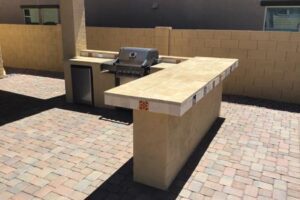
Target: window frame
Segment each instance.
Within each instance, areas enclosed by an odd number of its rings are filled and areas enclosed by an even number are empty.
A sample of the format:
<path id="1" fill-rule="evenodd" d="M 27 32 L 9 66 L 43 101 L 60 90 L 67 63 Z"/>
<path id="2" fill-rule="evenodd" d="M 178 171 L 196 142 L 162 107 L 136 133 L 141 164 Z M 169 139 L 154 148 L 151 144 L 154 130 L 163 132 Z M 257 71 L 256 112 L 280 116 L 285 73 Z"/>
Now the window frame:
<path id="1" fill-rule="evenodd" d="M 273 31 L 271 30 L 266 30 L 266 24 L 267 12 L 268 8 L 299 8 L 300 10 L 300 5 L 289 5 L 291 6 L 287 5 L 289 6 L 279 5 L 273 5 L 271 6 L 265 6 L 264 20 L 263 25 L 263 31 Z"/>
<path id="2" fill-rule="evenodd" d="M 57 9 L 58 11 L 58 23 L 56 24 L 61 24 L 60 7 L 59 5 L 21 5 L 20 8 L 22 9 L 24 22 L 25 24 L 30 25 L 46 25 L 43 22 L 42 10 L 45 9 Z M 31 17 L 25 15 L 25 10 L 28 9 L 38 9 L 39 17 L 39 23 L 37 24 L 33 23 L 27 24 L 29 23 L 26 23 L 26 17 Z"/>
<path id="3" fill-rule="evenodd" d="M 41 19 L 40 12 L 41 11 L 37 10 L 38 14 L 38 23 L 28 23 L 26 22 L 26 18 L 30 18 L 31 20 L 32 15 L 27 15 L 26 15 L 25 11 L 27 10 L 34 9 L 38 9 L 36 8 L 24 8 L 23 10 L 22 8 L 24 19 L 24 23 L 30 25 L 37 25 L 41 24 Z M 29 13 L 30 14 L 30 10 Z"/>

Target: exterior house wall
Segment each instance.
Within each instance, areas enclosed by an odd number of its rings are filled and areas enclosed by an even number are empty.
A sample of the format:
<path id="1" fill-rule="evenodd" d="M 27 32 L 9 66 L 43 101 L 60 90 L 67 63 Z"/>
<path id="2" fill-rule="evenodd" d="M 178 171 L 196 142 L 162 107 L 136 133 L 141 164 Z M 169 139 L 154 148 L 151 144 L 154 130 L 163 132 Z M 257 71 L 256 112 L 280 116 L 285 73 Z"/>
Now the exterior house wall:
<path id="1" fill-rule="evenodd" d="M 158 0 L 154 1 L 144 0 L 114 0 L 106 1 L 86 0 L 87 20 L 87 26 L 114 27 L 139 27 L 152 28 L 158 26 L 170 26 L 174 28 L 207 29 L 262 30 L 264 17 L 264 7 L 260 6 L 260 0 L 175 0 Z M 153 9 L 152 7 L 154 3 L 158 3 L 158 9 Z"/>
<path id="2" fill-rule="evenodd" d="M 59 4 L 59 0 L 0 0 L 0 24 L 24 24 L 24 15 L 20 6 L 23 5 L 57 5 Z"/>
<path id="3" fill-rule="evenodd" d="M 109 27 L 135 27 L 152 28 L 158 26 L 170 26 L 176 28 L 209 29 L 227 29 L 250 30 L 262 30 L 264 17 L 264 7 L 260 6 L 259 0 L 186 0 L 182 1 L 176 0 L 158 0 L 154 1 L 144 0 L 111 0 L 107 1 L 91 0 L 85 0 L 86 8 L 86 18 L 88 26 Z M 24 18 L 20 5 L 59 4 L 59 0 L 0 0 L 0 23 L 24 24 Z M 152 8 L 154 3 L 158 3 L 157 9 Z"/>

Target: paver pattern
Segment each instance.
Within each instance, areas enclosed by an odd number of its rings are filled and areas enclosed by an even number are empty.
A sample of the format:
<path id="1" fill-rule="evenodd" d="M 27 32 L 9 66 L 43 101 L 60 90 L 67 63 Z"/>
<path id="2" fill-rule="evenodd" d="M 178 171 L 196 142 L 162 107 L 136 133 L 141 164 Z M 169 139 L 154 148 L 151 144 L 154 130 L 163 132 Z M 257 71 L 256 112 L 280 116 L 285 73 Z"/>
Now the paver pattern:
<path id="1" fill-rule="evenodd" d="M 19 74 L 0 80 L 0 98 L 10 98 L 6 101 L 0 100 L 0 109 L 1 119 L 5 115 L 12 115 L 2 122 L 0 128 L 0 199 L 150 199 L 295 199 L 299 198 L 300 190 L 300 106 L 236 97 L 226 97 L 222 104 L 222 111 L 221 116 L 187 163 L 167 192 L 158 190 L 132 182 L 132 120 L 130 111 L 101 109 L 66 104 L 62 96 L 64 92 L 64 83 L 62 79 L 49 78 L 45 77 Z M 13 108 L 17 105 L 22 115 L 18 114 Z M 23 103 L 16 100 L 26 94 Z M 15 112 L 9 113 L 9 108 Z"/>
<path id="2" fill-rule="evenodd" d="M 60 74 L 34 71 L 29 70 L 13 69 L 7 69 L 7 73 L 13 72 L 11 73 L 8 78 L 1 80 L 0 90 L 14 93 L 40 99 L 47 99 L 55 97 L 64 94 L 65 92 L 64 82 Z M 26 72 L 30 74 L 30 75 L 22 74 L 22 72 Z M 31 74 L 37 73 L 37 75 L 31 75 Z M 17 73 L 12 73 L 16 71 Z"/>

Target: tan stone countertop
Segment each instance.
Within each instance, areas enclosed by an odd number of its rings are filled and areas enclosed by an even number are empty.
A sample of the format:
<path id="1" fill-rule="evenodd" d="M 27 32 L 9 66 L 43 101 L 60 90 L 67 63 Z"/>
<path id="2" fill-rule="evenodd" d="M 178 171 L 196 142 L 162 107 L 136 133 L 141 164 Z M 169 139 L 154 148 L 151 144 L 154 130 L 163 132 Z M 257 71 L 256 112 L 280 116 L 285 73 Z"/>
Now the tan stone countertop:
<path id="1" fill-rule="evenodd" d="M 195 57 L 172 66 L 165 69 L 142 78 L 109 90 L 105 92 L 105 103 L 108 105 L 133 109 L 143 109 L 151 112 L 162 113 L 177 116 L 181 116 L 226 78 L 238 65 L 238 59 Z"/>
<path id="2" fill-rule="evenodd" d="M 82 64 L 86 65 L 93 64 L 101 64 L 110 61 L 114 60 L 112 59 L 103 58 L 87 57 L 83 56 L 79 56 L 69 60 L 72 64 Z M 151 67 L 154 69 L 165 69 L 171 67 L 176 66 L 176 64 L 170 63 L 160 63 Z"/>
<path id="3" fill-rule="evenodd" d="M 91 64 L 96 63 L 94 64 L 99 64 L 113 60 L 111 59 L 103 58 L 99 58 L 89 57 L 77 56 L 79 57 L 76 57 L 72 59 L 68 60 L 72 63 L 80 63 Z"/>

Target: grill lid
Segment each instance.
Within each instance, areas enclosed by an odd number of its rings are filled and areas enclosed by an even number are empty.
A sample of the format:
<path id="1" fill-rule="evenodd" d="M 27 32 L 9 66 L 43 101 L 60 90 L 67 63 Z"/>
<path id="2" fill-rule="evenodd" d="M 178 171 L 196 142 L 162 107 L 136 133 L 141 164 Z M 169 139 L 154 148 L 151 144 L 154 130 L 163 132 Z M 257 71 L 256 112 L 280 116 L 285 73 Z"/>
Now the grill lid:
<path id="1" fill-rule="evenodd" d="M 118 59 L 117 65 L 123 65 L 127 66 L 129 65 L 139 67 L 149 67 L 157 63 L 159 55 L 157 50 L 152 48 L 142 48 L 128 47 L 124 47 L 120 49 Z"/>
<path id="2" fill-rule="evenodd" d="M 118 75 L 125 74 L 123 75 L 144 76 L 150 73 L 150 67 L 158 63 L 159 54 L 157 49 L 149 48 L 124 47 L 120 49 L 119 54 L 117 59 L 113 61 L 111 61 L 101 64 L 101 70 L 107 70 L 112 73 L 116 73 Z"/>

